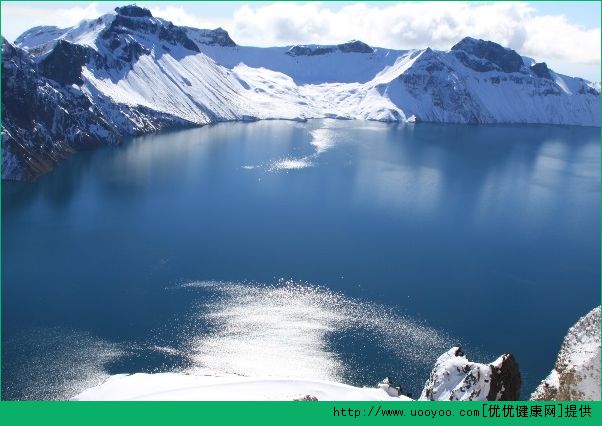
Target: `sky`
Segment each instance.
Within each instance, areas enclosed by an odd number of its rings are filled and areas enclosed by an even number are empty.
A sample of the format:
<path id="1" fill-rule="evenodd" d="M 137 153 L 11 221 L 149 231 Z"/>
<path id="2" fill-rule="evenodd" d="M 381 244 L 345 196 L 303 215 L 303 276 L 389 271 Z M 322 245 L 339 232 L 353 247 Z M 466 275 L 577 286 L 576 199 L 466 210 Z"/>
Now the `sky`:
<path id="1" fill-rule="evenodd" d="M 402 49 L 430 47 L 436 49 L 448 49 L 465 35 L 494 41 L 540 61 L 544 61 L 557 72 L 584 77 L 590 80 L 600 81 L 601 19 L 600 2 L 557 1 L 553 2 L 219 2 L 152 2 L 135 2 L 151 10 L 154 15 L 171 21 L 175 24 L 204 28 L 222 27 L 227 30 L 234 41 L 240 45 L 269 46 L 299 44 L 333 44 L 358 39 L 374 46 Z M 80 1 L 74 2 L 39 2 L 1 1 L 1 34 L 11 41 L 27 29 L 39 25 L 72 26 L 84 19 L 93 19 L 129 2 Z"/>

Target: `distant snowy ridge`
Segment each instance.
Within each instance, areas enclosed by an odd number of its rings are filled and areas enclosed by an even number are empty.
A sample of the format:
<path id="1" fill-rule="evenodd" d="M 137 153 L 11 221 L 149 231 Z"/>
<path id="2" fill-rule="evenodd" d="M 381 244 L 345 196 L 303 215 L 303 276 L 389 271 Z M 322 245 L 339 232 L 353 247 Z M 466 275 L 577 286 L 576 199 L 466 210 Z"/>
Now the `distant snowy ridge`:
<path id="1" fill-rule="evenodd" d="M 327 46 L 311 45 L 265 48 L 237 46 L 224 29 L 205 30 L 176 26 L 137 6 L 126 6 L 93 20 L 85 21 L 71 28 L 35 27 L 18 37 L 13 45 L 3 39 L 2 123 L 11 132 L 2 132 L 3 179 L 32 179 L 52 167 L 30 167 L 30 150 L 42 157 L 61 144 L 72 149 L 80 149 L 100 143 L 116 143 L 112 138 L 105 138 L 107 131 L 117 138 L 165 129 L 203 125 L 216 122 L 267 119 L 307 120 L 313 118 L 337 118 L 405 122 L 488 123 L 537 123 L 600 126 L 600 85 L 558 74 L 542 63 L 536 63 L 494 43 L 466 37 L 447 52 L 428 49 L 404 51 L 371 47 L 360 41 Z M 65 104 L 67 127 L 82 127 L 94 142 L 89 144 L 75 143 L 73 138 L 47 129 L 53 125 L 41 117 L 39 109 L 34 108 L 28 120 L 14 120 L 24 99 L 37 99 L 30 91 L 15 91 L 11 80 L 25 65 L 30 71 L 30 80 L 47 82 L 61 92 L 69 93 L 85 103 L 91 116 L 84 119 Z M 97 134 L 89 123 L 97 121 L 110 126 Z M 46 135 L 42 144 L 33 141 L 41 133 Z"/>
<path id="2" fill-rule="evenodd" d="M 549 376 L 542 382 L 531 396 L 532 400 L 600 400 L 600 306 L 591 311 L 570 328 L 563 342 L 554 367 Z"/>

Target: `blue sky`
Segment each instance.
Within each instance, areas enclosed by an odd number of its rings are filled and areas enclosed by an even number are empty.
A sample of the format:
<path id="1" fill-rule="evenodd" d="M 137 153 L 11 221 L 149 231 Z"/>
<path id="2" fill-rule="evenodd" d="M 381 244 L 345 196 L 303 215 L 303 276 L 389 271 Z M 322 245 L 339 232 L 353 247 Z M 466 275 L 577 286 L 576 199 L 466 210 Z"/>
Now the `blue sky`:
<path id="1" fill-rule="evenodd" d="M 515 49 L 520 53 L 546 62 L 559 72 L 582 76 L 591 80 L 600 80 L 600 2 L 440 2 L 279 2 L 162 2 L 135 2 L 150 9 L 154 15 L 170 20 L 176 24 L 207 28 L 224 27 L 238 44 L 267 46 L 303 43 L 338 43 L 353 39 L 360 39 L 372 45 L 404 49 L 430 47 L 447 50 L 462 37 L 468 35 L 492 40 Z M 71 26 L 84 19 L 92 19 L 119 6 L 133 2 L 10 2 L 2 1 L 2 34 L 11 41 L 28 28 L 37 25 Z"/>

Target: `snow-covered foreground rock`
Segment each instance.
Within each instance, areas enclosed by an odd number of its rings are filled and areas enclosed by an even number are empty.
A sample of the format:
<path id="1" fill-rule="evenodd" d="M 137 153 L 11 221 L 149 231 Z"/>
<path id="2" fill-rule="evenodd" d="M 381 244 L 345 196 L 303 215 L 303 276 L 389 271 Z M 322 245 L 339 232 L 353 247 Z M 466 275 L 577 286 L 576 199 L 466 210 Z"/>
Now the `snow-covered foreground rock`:
<path id="1" fill-rule="evenodd" d="M 374 400 L 381 401 L 412 401 L 406 396 L 393 396 L 381 387 L 363 388 L 327 381 L 269 377 L 255 378 L 236 376 L 197 376 L 180 373 L 141 374 L 113 376 L 102 385 L 86 390 L 73 399 L 80 400 L 206 400 L 210 401 L 223 400 L 243 400 L 247 401 L 276 400 L 282 401 L 291 400 L 352 401 Z"/>
<path id="2" fill-rule="evenodd" d="M 511 354 L 506 354 L 489 364 L 470 362 L 459 347 L 455 347 L 439 357 L 419 399 L 426 400 L 519 400 L 521 379 L 517 362 Z"/>
<path id="3" fill-rule="evenodd" d="M 32 28 L 16 39 L 14 45 L 3 39 L 2 86 L 2 125 L 3 179 L 30 179 L 48 170 L 71 150 L 115 143 L 124 137 L 166 129 L 236 120 L 336 118 L 407 122 L 486 123 L 541 123 L 600 126 L 600 99 L 599 84 L 555 73 L 543 63 L 536 63 L 492 42 L 465 38 L 446 52 L 427 49 L 405 51 L 371 47 L 359 41 L 327 46 L 316 45 L 261 48 L 238 46 L 223 29 L 205 30 L 176 26 L 137 6 L 128 6 L 71 28 L 41 27 Z M 40 102 L 34 88 L 40 86 L 53 96 L 54 102 Z M 28 91 L 22 89 L 19 74 L 26 74 Z M 29 115 L 22 115 L 22 105 L 28 106 Z"/>
<path id="4" fill-rule="evenodd" d="M 403 395 L 399 387 L 395 387 L 387 377 L 375 387 L 356 387 L 332 381 L 288 377 L 249 377 L 233 375 L 198 375 L 183 373 L 167 373 L 151 374 L 139 373 L 131 375 L 120 374 L 112 376 L 102 384 L 86 390 L 75 397 L 76 400 L 282 400 L 358 401 L 363 400 L 398 401 L 413 401 L 410 397 Z M 469 362 L 458 347 L 454 347 L 439 358 L 422 392 L 420 400 L 515 400 L 519 398 L 520 384 L 520 376 L 518 366 L 511 355 L 504 355 L 488 365 Z"/>
<path id="5" fill-rule="evenodd" d="M 355 400 L 412 401 L 387 379 L 373 387 L 356 387 L 332 381 L 287 377 L 250 377 L 235 375 L 198 375 L 183 373 L 139 374 L 129 375 L 120 374 L 111 377 L 103 383 L 82 392 L 73 399 L 80 400 L 303 400 L 350 401 Z M 454 347 L 439 356 L 418 400 L 445 400 L 471 401 L 519 400 L 521 380 L 518 363 L 511 354 L 505 354 L 488 364 L 470 362 L 459 347 Z M 531 396 L 532 400 L 600 400 L 600 306 L 579 320 L 568 332 L 563 343 L 554 369 Z"/>
<path id="6" fill-rule="evenodd" d="M 554 367 L 549 375 L 539 386 L 531 396 L 532 400 L 600 400 L 600 306 L 591 311 L 570 328 L 563 342 Z"/>

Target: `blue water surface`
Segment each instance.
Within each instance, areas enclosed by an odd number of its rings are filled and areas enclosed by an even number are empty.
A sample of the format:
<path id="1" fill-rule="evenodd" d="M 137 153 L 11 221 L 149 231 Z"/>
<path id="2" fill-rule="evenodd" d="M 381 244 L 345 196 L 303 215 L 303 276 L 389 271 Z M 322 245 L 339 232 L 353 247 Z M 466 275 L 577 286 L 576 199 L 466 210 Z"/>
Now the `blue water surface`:
<path id="1" fill-rule="evenodd" d="M 600 133 L 598 128 L 518 125 L 514 126 L 401 125 L 354 121 L 316 120 L 305 123 L 278 121 L 227 124 L 139 137 L 118 147 L 79 153 L 33 183 L 2 182 L 2 398 L 7 399 L 67 398 L 115 373 L 170 371 L 204 367 L 220 370 L 220 356 L 209 357 L 207 347 L 229 360 L 222 371 L 238 374 L 241 352 L 228 358 L 234 345 L 274 344 L 273 354 L 285 347 L 291 358 L 278 373 L 294 375 L 299 365 L 353 384 L 371 386 L 388 374 L 416 397 L 438 355 L 449 346 L 458 342 L 475 361 L 487 362 L 505 352 L 514 353 L 521 367 L 524 399 L 551 370 L 565 331 L 581 316 L 600 303 Z M 318 290 L 305 300 L 292 291 L 281 300 L 270 289 L 290 286 Z M 236 295 L 219 296 L 210 288 L 235 285 Z M 228 312 L 230 302 L 238 317 L 214 316 L 213 311 Z M 246 334 L 244 324 L 246 308 L 254 317 Z M 293 333 L 292 328 L 308 326 L 312 333 Z M 285 331 L 269 324 L 286 321 Z M 344 321 L 364 309 L 360 319 Z M 282 308 L 296 310 L 292 320 Z"/>

